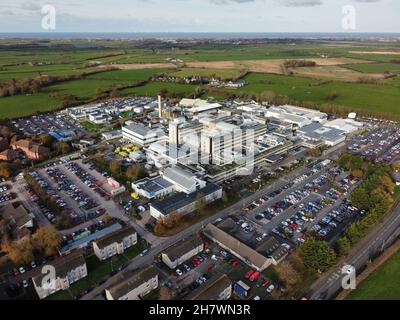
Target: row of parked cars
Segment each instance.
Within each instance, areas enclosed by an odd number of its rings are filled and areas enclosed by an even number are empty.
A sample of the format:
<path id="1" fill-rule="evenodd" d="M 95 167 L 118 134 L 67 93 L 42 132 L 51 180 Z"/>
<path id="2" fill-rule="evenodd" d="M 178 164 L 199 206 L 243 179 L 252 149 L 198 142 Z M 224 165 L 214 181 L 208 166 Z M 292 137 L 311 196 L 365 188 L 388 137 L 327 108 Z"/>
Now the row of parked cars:
<path id="1" fill-rule="evenodd" d="M 180 266 L 179 265 L 175 271 L 176 276 L 180 277 L 181 276 L 186 273 L 190 272 L 193 269 L 197 267 L 208 259 L 208 258 L 205 254 L 201 253 L 200 253 L 192 259 L 192 260 L 185 263 Z"/>
<path id="2" fill-rule="evenodd" d="M 398 155 L 398 149 L 396 146 L 400 137 L 400 131 L 392 128 L 385 127 L 375 130 L 366 137 L 362 139 L 358 142 L 351 146 L 349 146 L 349 151 L 359 151 L 364 144 L 366 146 L 360 154 L 370 160 L 376 160 L 381 162 L 385 161 L 390 162 L 394 157 Z M 355 146 L 360 146 L 356 149 Z"/>
<path id="3" fill-rule="evenodd" d="M 58 194 L 49 184 L 38 172 L 34 171 L 29 174 L 36 180 L 36 181 L 41 188 L 51 197 L 59 208 L 64 211 L 70 213 L 72 218 L 74 217 L 73 214 L 72 210 L 69 208 L 65 202 Z M 55 216 L 50 210 L 46 210 L 44 213 L 49 221 L 53 223 L 55 223 L 56 218 Z M 34 194 L 33 190 L 29 187 L 27 187 L 28 194 L 32 197 L 36 199 L 36 202 L 40 201 L 38 196 Z M 41 204 L 43 205 L 47 208 L 46 204 Z"/>
<path id="4" fill-rule="evenodd" d="M 101 188 L 101 182 L 97 180 L 97 179 L 78 164 L 74 162 L 72 162 L 68 164 L 67 163 L 66 168 L 73 173 L 84 183 L 90 188 L 104 198 L 109 199 L 109 195 Z M 94 170 L 94 167 L 90 167 L 93 168 Z"/>
<path id="5" fill-rule="evenodd" d="M 7 184 L 5 185 L 0 186 L 0 203 L 4 203 L 10 201 L 11 201 L 17 198 L 17 195 L 14 193 L 9 191 L 11 188 L 11 186 Z"/>
<path id="6" fill-rule="evenodd" d="M 325 239 L 332 235 L 336 231 L 337 231 L 339 227 L 343 225 L 347 220 L 356 215 L 364 215 L 365 211 L 357 208 L 353 206 L 349 202 L 345 201 L 347 202 L 342 203 L 339 207 L 326 214 L 321 220 L 318 224 L 316 224 L 312 227 L 312 231 L 318 235 L 321 239 Z"/>
<path id="7" fill-rule="evenodd" d="M 58 191 L 63 191 L 67 193 L 78 205 L 81 209 L 85 210 L 89 210 L 94 208 L 98 206 L 95 200 L 91 198 L 85 193 L 64 174 L 58 167 L 54 167 L 46 169 L 47 174 L 56 182 L 58 187 Z"/>
<path id="8" fill-rule="evenodd" d="M 306 223 L 314 221 L 315 218 L 318 214 L 326 205 L 323 200 L 323 198 L 316 201 L 311 201 L 307 203 L 303 203 L 299 205 L 299 210 L 294 213 L 291 217 L 281 223 L 273 232 L 279 236 L 290 240 L 295 235 L 304 231 L 306 227 Z M 298 237 L 294 242 L 301 243 L 305 241 L 302 237 Z"/>

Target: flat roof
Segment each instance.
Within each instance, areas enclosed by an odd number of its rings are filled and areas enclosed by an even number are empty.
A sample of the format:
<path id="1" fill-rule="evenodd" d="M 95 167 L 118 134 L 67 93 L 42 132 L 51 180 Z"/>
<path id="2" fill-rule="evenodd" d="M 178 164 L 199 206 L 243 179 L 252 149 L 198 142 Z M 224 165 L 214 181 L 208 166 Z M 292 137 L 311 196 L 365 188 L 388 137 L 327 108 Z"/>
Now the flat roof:
<path id="1" fill-rule="evenodd" d="M 151 206 L 160 212 L 164 215 L 167 215 L 172 212 L 182 208 L 194 202 L 199 194 L 206 196 L 215 192 L 221 189 L 218 185 L 210 183 L 203 188 L 195 192 L 188 194 L 181 192 L 175 194 L 165 199 L 156 201 L 151 203 Z"/>
<path id="2" fill-rule="evenodd" d="M 122 228 L 122 226 L 118 223 L 116 223 L 112 225 L 83 238 L 69 244 L 68 244 L 61 249 L 60 252 L 66 252 L 83 246 L 86 245 L 92 241 L 100 238 L 108 234 L 118 230 Z"/>
<path id="3" fill-rule="evenodd" d="M 150 194 L 154 194 L 160 191 L 173 186 L 173 184 L 163 178 L 159 176 L 152 179 L 150 178 L 146 178 L 136 182 L 134 184 L 139 188 Z"/>

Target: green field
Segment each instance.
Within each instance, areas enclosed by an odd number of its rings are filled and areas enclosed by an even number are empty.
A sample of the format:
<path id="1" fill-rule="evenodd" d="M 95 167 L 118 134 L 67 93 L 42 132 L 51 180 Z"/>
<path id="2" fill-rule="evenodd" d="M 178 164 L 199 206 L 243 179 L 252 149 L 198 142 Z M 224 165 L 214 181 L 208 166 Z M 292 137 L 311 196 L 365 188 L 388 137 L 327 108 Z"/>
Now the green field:
<path id="1" fill-rule="evenodd" d="M 327 103 L 347 107 L 351 109 L 383 113 L 394 116 L 395 118 L 400 119 L 400 109 L 398 106 L 400 99 L 400 91 L 397 87 L 390 85 L 363 84 L 334 81 L 323 81 L 314 79 L 297 77 L 257 73 L 251 73 L 243 79 L 249 84 L 240 90 L 249 93 L 260 93 L 266 91 L 272 91 L 279 95 L 283 95 L 296 100 L 303 101 L 310 101 L 322 104 Z M 338 96 L 334 101 L 326 100 L 326 96 L 333 92 L 337 92 Z"/>
<path id="2" fill-rule="evenodd" d="M 197 68 L 184 68 L 174 72 L 170 72 L 168 75 L 182 78 L 185 77 L 198 76 L 210 78 L 213 77 L 217 77 L 221 79 L 222 80 L 227 80 L 236 79 L 240 77 L 243 73 L 241 70 L 227 69 L 219 69 Z"/>
<path id="3" fill-rule="evenodd" d="M 399 251 L 381 267 L 360 284 L 358 286 L 356 290 L 349 294 L 347 298 L 349 300 L 400 300 L 400 251 Z"/>
<path id="4" fill-rule="evenodd" d="M 88 76 L 87 79 L 104 79 L 109 80 L 130 81 L 142 81 L 147 80 L 153 75 L 162 73 L 170 71 L 167 69 L 161 69 L 147 68 L 149 69 L 129 70 L 116 70 L 105 72 L 100 73 Z"/>
<path id="5" fill-rule="evenodd" d="M 276 59 L 315 58 L 325 55 L 332 57 L 348 57 L 368 60 L 372 63 L 348 64 L 343 67 L 366 74 L 389 72 L 400 75 L 400 65 L 389 62 L 399 56 L 394 54 L 376 54 L 375 51 L 398 51 L 400 46 L 396 43 L 356 42 L 338 46 L 300 42 L 295 44 L 276 43 L 254 44 L 219 44 L 201 43 L 194 45 L 176 46 L 161 44 L 159 48 L 155 45 L 138 44 L 123 40 L 107 41 L 101 39 L 89 42 L 85 40 L 53 40 L 49 43 L 38 44 L 35 40 L 19 40 L 17 44 L 34 44 L 37 48 L 1 50 L 2 46 L 16 45 L 15 40 L 0 40 L 0 81 L 15 79 L 19 80 L 43 75 L 56 76 L 80 75 L 84 73 L 102 70 L 90 64 L 94 62 L 112 67 L 116 64 L 139 63 L 163 63 L 168 58 L 177 58 L 184 62 L 260 60 Z M 222 97 L 226 95 L 242 91 L 246 93 L 260 93 L 268 91 L 299 101 L 308 101 L 320 104 L 332 104 L 345 107 L 346 110 L 362 110 L 384 114 L 400 119 L 398 104 L 400 100 L 400 76 L 383 80 L 378 84 L 347 83 L 344 79 L 326 74 L 312 72 L 308 78 L 299 75 L 289 76 L 255 73 L 246 76 L 247 85 L 239 90 L 213 90 L 209 93 L 204 86 L 205 96 Z M 178 69 L 171 68 L 165 69 L 156 68 L 133 70 L 121 70 L 105 71 L 87 76 L 83 79 L 65 82 L 41 88 L 38 94 L 0 98 L 0 118 L 11 118 L 29 115 L 39 111 L 49 111 L 60 107 L 63 96 L 72 94 L 81 104 L 95 99 L 97 88 L 106 91 L 116 86 L 131 86 L 139 81 L 147 81 L 153 74 L 166 73 L 180 77 L 199 75 L 209 77 L 215 75 L 223 79 L 238 78 L 243 70 L 231 70 L 192 68 L 184 68 Z M 154 96 L 164 89 L 168 90 L 168 96 L 175 97 L 189 96 L 198 86 L 159 82 L 150 82 L 142 86 L 120 90 L 122 95 L 139 95 Z M 339 95 L 332 101 L 325 98 L 334 91 Z M 340 70 L 333 75 L 339 74 L 341 69 L 336 66 L 326 66 L 326 70 Z M 91 49 L 77 49 L 88 45 Z M 32 65 L 38 63 L 44 64 L 36 66 Z"/>
<path id="6" fill-rule="evenodd" d="M 83 80 L 70 81 L 47 87 L 41 90 L 41 92 L 37 94 L 27 95 L 19 95 L 10 97 L 0 98 L 0 118 L 13 118 L 32 114 L 38 112 L 50 111 L 59 108 L 61 105 L 62 96 L 67 95 L 74 95 L 83 103 L 95 98 L 97 89 L 106 90 L 112 89 L 113 86 L 118 85 L 128 85 L 133 83 L 129 81 L 109 80 L 85 79 Z M 51 97 L 50 93 L 58 93 L 60 98 Z"/>
<path id="7" fill-rule="evenodd" d="M 193 85 L 188 85 L 173 83 L 155 82 L 151 82 L 143 86 L 132 88 L 124 89 L 120 91 L 123 95 L 146 96 L 154 96 L 158 94 L 162 89 L 166 89 L 170 93 L 174 92 L 178 98 L 194 92 L 197 86 Z"/>
<path id="8" fill-rule="evenodd" d="M 400 64 L 388 63 L 373 63 L 371 64 L 354 64 L 346 65 L 346 67 L 351 69 L 357 71 L 365 73 L 382 73 L 387 72 L 396 73 L 400 73 Z"/>

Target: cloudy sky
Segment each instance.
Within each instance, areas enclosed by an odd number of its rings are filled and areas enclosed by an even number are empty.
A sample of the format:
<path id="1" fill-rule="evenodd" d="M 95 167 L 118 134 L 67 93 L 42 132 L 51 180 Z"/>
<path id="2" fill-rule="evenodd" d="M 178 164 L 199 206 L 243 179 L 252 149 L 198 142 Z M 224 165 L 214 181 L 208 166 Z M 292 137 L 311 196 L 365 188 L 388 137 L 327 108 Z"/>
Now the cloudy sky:
<path id="1" fill-rule="evenodd" d="M 351 32 L 400 32 L 400 0 L 394 0 L 106 0 L 58 0 L 46 1 L 38 0 L 34 1 L 22 0 L 1 0 L 0 11 L 0 32 L 43 32 L 42 23 L 43 15 L 41 11 L 43 5 L 52 4 L 56 9 L 56 32 L 349 32 L 342 27 L 343 13 L 344 6 L 351 6 L 355 7 L 356 29 Z"/>

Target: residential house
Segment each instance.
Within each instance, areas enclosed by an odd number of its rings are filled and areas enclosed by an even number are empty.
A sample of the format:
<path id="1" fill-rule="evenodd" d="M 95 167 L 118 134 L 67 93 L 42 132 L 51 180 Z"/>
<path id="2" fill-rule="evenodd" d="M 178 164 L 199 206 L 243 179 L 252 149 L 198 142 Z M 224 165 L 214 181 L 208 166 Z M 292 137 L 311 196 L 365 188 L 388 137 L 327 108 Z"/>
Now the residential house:
<path id="1" fill-rule="evenodd" d="M 95 254 L 100 261 L 105 260 L 113 256 L 123 254 L 125 250 L 131 247 L 137 243 L 137 232 L 130 226 L 121 229 L 107 235 L 93 242 L 93 249 Z"/>
<path id="2" fill-rule="evenodd" d="M 203 240 L 197 235 L 192 235 L 192 236 L 179 242 L 174 245 L 170 247 L 161 254 L 161 260 L 171 269 L 175 269 L 179 265 L 203 251 L 204 247 Z"/>
<path id="3" fill-rule="evenodd" d="M 139 300 L 152 291 L 158 288 L 158 275 L 153 265 L 151 265 L 145 268 L 133 271 L 127 271 L 120 274 L 116 284 L 105 290 L 107 300 Z"/>
<path id="4" fill-rule="evenodd" d="M 11 146 L 14 150 L 18 150 L 18 149 L 25 153 L 26 156 L 30 159 L 34 160 L 38 160 L 43 159 L 49 156 L 50 150 L 47 148 L 43 146 L 38 143 L 25 139 L 21 139 L 23 140 L 19 140 L 12 143 Z"/>
<path id="5" fill-rule="evenodd" d="M 7 149 L 1 152 L 0 153 L 0 161 L 13 161 L 18 158 L 18 153 L 15 151 L 11 149 Z"/>
<path id="6" fill-rule="evenodd" d="M 80 254 L 74 253 L 64 257 L 63 257 L 48 263 L 47 266 L 49 267 L 50 273 L 42 273 L 40 268 L 40 273 L 32 278 L 34 287 L 40 299 L 44 299 L 54 293 L 63 290 L 67 290 L 74 283 L 80 280 L 88 275 L 86 263 L 84 257 Z M 54 278 L 51 278 L 51 271 L 52 267 L 54 272 Z"/>
<path id="7" fill-rule="evenodd" d="M 232 281 L 228 278 L 226 274 L 217 274 L 210 279 L 205 285 L 201 286 L 190 293 L 185 298 L 185 300 L 199 300 L 203 301 L 224 300 L 230 300 L 232 293 Z"/>
<path id="8" fill-rule="evenodd" d="M 0 151 L 3 151 L 9 148 L 8 140 L 6 138 L 2 137 L 0 137 Z"/>
<path id="9" fill-rule="evenodd" d="M 0 211 L 0 216 L 5 222 L 6 227 L 7 227 L 11 234 L 13 239 L 20 239 L 31 234 L 30 229 L 34 226 L 32 217 L 29 214 L 25 208 L 22 204 L 16 207 L 11 203 L 6 204 Z"/>

